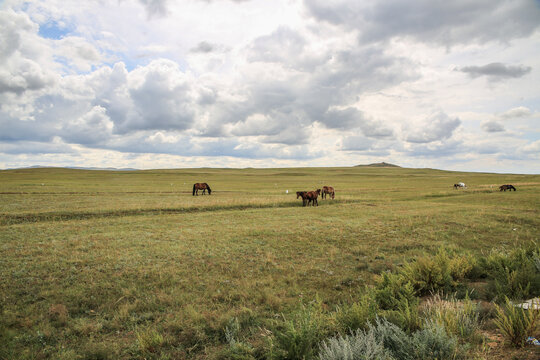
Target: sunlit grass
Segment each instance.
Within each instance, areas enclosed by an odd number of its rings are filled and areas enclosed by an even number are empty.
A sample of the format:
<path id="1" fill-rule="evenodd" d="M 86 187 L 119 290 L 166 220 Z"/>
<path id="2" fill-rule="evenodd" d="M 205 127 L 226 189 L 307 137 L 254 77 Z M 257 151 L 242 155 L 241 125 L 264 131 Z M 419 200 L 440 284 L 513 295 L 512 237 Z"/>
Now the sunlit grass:
<path id="1" fill-rule="evenodd" d="M 453 173 L 430 170 L 349 168 L 325 169 L 304 168 L 300 169 L 204 169 L 131 172 L 97 172 L 51 169 L 0 171 L 0 309 L 3 313 L 0 336 L 11 358 L 90 356 L 94 350 L 111 358 L 155 357 L 174 358 L 210 358 L 227 345 L 224 330 L 237 317 L 240 328 L 237 340 L 261 349 L 276 318 L 291 315 L 301 304 L 319 298 L 329 309 L 358 299 L 358 294 L 380 274 L 424 253 L 435 254 L 441 246 L 479 254 L 496 246 L 513 246 L 539 239 L 540 176 Z M 319 207 L 304 208 L 294 193 L 299 190 L 312 190 L 327 184 L 336 187 L 336 200 L 319 200 Z M 212 196 L 191 196 L 191 184 L 201 181 L 211 184 Z M 519 190 L 511 193 L 492 190 L 490 185 L 512 182 Z M 453 190 L 456 180 L 468 183 L 467 190 Z"/>

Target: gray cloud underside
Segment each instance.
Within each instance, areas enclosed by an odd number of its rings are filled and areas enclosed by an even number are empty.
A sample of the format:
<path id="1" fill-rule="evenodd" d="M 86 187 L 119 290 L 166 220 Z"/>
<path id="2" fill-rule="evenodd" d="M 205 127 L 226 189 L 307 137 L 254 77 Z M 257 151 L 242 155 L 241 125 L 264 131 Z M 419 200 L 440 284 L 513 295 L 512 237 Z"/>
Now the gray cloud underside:
<path id="1" fill-rule="evenodd" d="M 519 65 L 515 66 L 502 64 L 503 63 L 492 63 L 482 66 L 469 66 L 461 68 L 460 71 L 468 74 L 472 77 L 487 76 L 493 78 L 518 78 L 523 76 L 531 72 L 532 68 L 527 66 Z"/>
<path id="2" fill-rule="evenodd" d="M 355 2 L 343 1 L 330 2 L 322 0 L 304 0 L 307 11 L 318 20 L 325 21 L 334 25 L 357 30 L 362 43 L 384 41 L 397 37 L 410 37 L 420 41 L 448 46 L 460 43 L 467 43 L 493 41 L 504 41 L 530 35 L 540 26 L 540 7 L 537 2 L 524 0 L 512 1 L 496 0 L 460 1 L 434 1 L 430 0 L 410 1 L 400 0 L 378 1 L 359 1 Z"/>

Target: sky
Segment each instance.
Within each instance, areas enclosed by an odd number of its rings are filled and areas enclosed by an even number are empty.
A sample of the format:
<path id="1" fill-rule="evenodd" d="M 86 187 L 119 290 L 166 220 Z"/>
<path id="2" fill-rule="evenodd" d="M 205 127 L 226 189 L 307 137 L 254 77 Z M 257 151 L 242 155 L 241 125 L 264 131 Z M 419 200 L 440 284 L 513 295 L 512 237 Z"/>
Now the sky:
<path id="1" fill-rule="evenodd" d="M 540 174 L 540 0 L 383 0 L 379 1 L 335 0 L 38 0 L 32 1 L 0 0 L 0 169 L 33 166 L 64 166 L 138 168 L 349 166 L 383 161 L 406 167 L 472 171 Z"/>

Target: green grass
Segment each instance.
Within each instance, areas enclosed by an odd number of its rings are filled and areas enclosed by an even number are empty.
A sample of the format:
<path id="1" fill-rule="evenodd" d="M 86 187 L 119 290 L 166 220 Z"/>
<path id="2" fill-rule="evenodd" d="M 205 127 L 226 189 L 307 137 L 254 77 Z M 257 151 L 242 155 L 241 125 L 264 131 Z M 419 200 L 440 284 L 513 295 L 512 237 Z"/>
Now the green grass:
<path id="1" fill-rule="evenodd" d="M 224 333 L 234 318 L 239 320 L 238 341 L 253 349 L 254 357 L 264 357 L 272 334 L 277 331 L 275 319 L 291 319 L 302 303 L 307 304 L 317 298 L 329 309 L 356 302 L 365 285 L 373 284 L 380 273 L 426 253 L 435 255 L 442 246 L 477 255 L 487 254 L 492 247 L 513 247 L 540 240 L 540 175 L 461 173 L 422 169 L 382 168 L 299 168 L 295 169 L 199 169 L 122 172 L 43 169 L 0 171 L 0 345 L 0 359 L 108 358 L 172 358 L 212 359 L 231 352 Z M 336 188 L 336 200 L 319 200 L 319 207 L 304 208 L 294 193 L 299 190 L 312 190 L 329 184 Z M 194 182 L 209 182 L 213 195 L 193 197 L 190 189 Z M 498 192 L 497 186 L 508 182 L 516 186 L 517 192 Z M 454 190 L 452 185 L 460 180 L 468 184 L 468 190 Z"/>

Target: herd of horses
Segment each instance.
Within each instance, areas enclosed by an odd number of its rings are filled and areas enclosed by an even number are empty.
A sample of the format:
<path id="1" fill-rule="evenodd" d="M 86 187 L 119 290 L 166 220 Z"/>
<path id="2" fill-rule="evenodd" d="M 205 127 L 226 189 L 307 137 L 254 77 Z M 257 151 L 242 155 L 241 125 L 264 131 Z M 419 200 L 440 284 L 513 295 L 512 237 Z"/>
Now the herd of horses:
<path id="1" fill-rule="evenodd" d="M 335 199 L 335 191 L 333 187 L 329 186 L 323 186 L 323 188 L 312 191 L 300 191 L 296 192 L 297 198 L 301 198 L 304 206 L 310 206 L 310 204 L 313 206 L 318 206 L 318 196 L 321 195 L 321 198 L 324 199 L 329 195 L 331 199 Z"/>
<path id="2" fill-rule="evenodd" d="M 297 198 L 301 198 L 304 206 L 318 206 L 318 198 L 320 195 L 323 200 L 329 195 L 331 199 L 335 199 L 335 189 L 330 186 L 323 186 L 322 189 L 318 189 L 313 191 L 300 191 L 296 192 Z M 201 190 L 204 196 L 207 189 L 210 196 L 212 191 L 210 187 L 207 183 L 195 183 L 193 186 L 193 196 L 198 196 L 198 191 Z M 500 191 L 512 190 L 516 191 L 516 188 L 510 184 L 506 184 L 499 187 Z M 460 182 L 453 185 L 454 189 L 463 188 L 467 188 L 464 182 Z"/>

